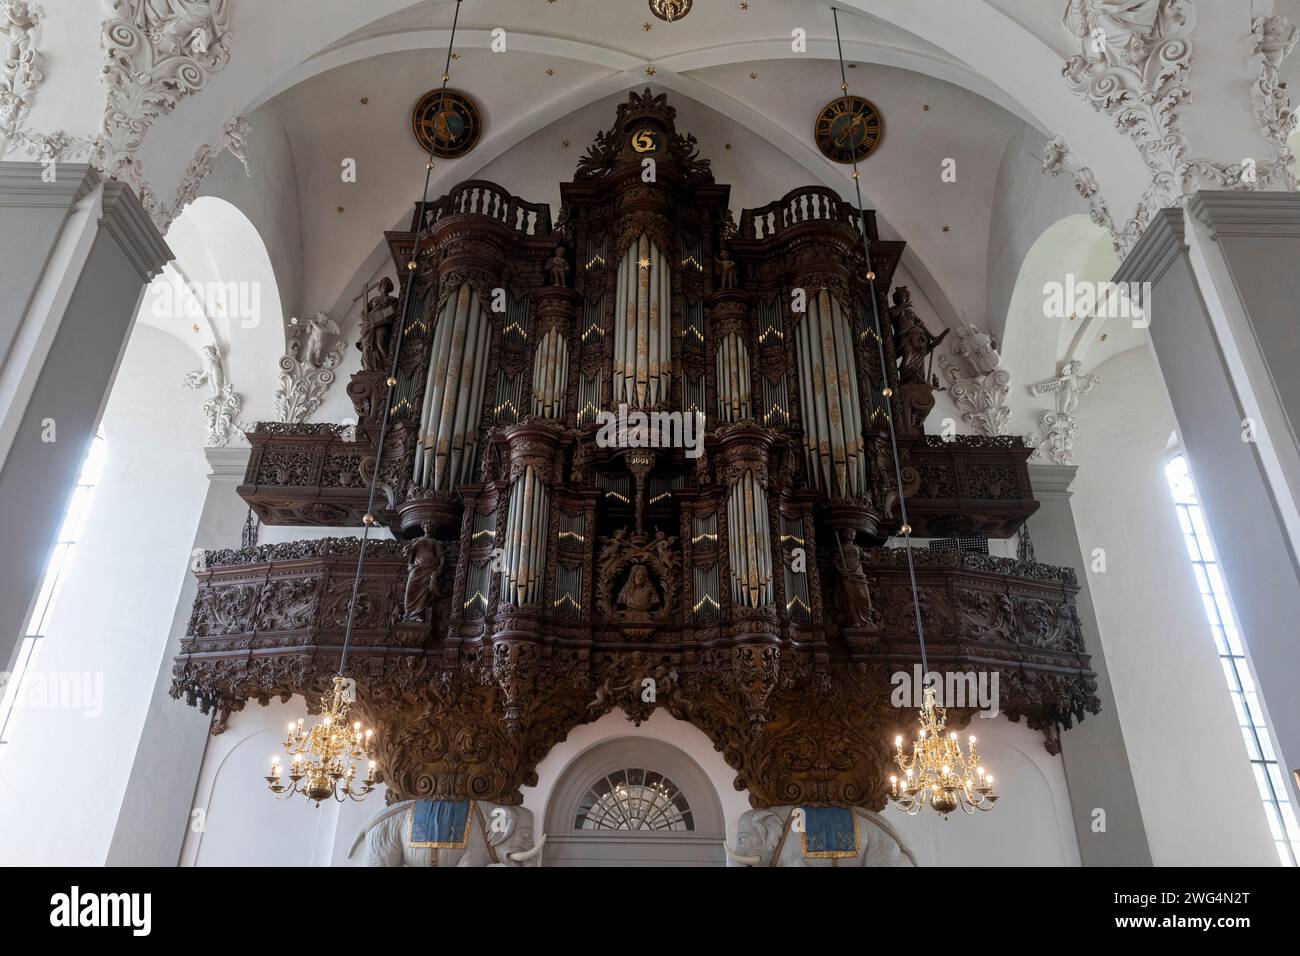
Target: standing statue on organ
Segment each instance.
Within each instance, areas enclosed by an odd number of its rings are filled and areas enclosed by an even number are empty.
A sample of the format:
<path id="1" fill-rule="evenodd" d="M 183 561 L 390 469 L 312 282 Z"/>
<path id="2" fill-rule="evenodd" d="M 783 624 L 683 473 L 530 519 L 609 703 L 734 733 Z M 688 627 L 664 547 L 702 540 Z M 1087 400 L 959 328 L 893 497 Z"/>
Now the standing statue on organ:
<path id="1" fill-rule="evenodd" d="M 928 384 L 925 369 L 927 359 L 947 336 L 950 330 L 946 329 L 937 336 L 931 335 L 912 308 L 910 290 L 905 286 L 899 286 L 894 290 L 893 297 L 894 304 L 889 313 L 893 325 L 895 350 L 900 362 L 898 379 L 899 385 L 914 384 Z"/>
<path id="2" fill-rule="evenodd" d="M 718 290 L 729 290 L 737 288 L 738 280 L 736 262 L 730 258 L 730 254 L 725 248 L 718 252 L 716 259 L 716 264 L 718 276 Z"/>
<path id="3" fill-rule="evenodd" d="M 445 554 L 442 544 L 432 537 L 433 523 L 426 522 L 421 525 L 424 536 L 411 543 L 408 552 L 408 575 L 404 598 L 404 620 L 424 620 L 424 613 L 439 590 L 438 581 L 445 559 Z"/>
<path id="4" fill-rule="evenodd" d="M 567 251 L 564 244 L 556 245 L 555 254 L 546 261 L 546 267 L 549 273 L 551 285 L 563 288 L 567 287 L 568 281 L 569 266 L 566 255 Z"/>
<path id="5" fill-rule="evenodd" d="M 357 346 L 362 353 L 362 367 L 372 371 L 386 371 L 390 365 L 390 345 L 393 329 L 397 320 L 398 297 L 393 294 L 394 285 L 391 278 L 385 277 L 377 284 L 378 295 L 368 300 L 362 317 L 361 336 Z"/>
<path id="6" fill-rule="evenodd" d="M 846 618 L 851 622 L 851 626 L 866 626 L 870 624 L 872 607 L 868 585 L 862 563 L 862 549 L 855 543 L 857 532 L 851 528 L 842 530 L 839 543 L 838 558 L 834 563 L 838 574 Z"/>

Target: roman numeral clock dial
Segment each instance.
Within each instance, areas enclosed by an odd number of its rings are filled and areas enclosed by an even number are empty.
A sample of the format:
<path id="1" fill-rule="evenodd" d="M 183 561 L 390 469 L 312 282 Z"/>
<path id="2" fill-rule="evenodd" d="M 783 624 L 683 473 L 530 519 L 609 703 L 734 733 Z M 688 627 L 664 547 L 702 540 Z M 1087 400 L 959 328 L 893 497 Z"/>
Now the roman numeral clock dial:
<path id="1" fill-rule="evenodd" d="M 832 100 L 819 112 L 815 125 L 815 141 L 823 155 L 835 162 L 845 164 L 863 160 L 877 148 L 883 137 L 884 127 L 882 116 L 873 104 L 860 97 L 849 95 Z"/>

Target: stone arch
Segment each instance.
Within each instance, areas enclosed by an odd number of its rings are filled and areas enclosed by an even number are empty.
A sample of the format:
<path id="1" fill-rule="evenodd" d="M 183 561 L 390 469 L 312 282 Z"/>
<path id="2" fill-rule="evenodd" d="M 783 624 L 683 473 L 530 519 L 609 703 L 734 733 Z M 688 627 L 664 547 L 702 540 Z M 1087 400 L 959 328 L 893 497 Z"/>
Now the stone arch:
<path id="1" fill-rule="evenodd" d="M 721 865 L 726 825 L 722 804 L 712 780 L 696 760 L 679 747 L 649 736 L 627 735 L 602 740 L 579 753 L 564 767 L 551 790 L 545 810 L 545 830 L 548 838 L 547 865 L 628 865 L 632 864 Z M 589 792 L 628 770 L 646 770 L 668 783 L 683 805 L 689 807 L 689 830 L 606 829 L 585 831 L 576 825 Z"/>
<path id="2" fill-rule="evenodd" d="M 1065 215 L 1042 231 L 1023 258 L 1013 289 L 1001 343 L 1002 367 L 1011 370 L 1018 398 L 1026 385 L 1055 375 L 1058 361 L 1068 358 L 1082 358 L 1088 347 L 1101 333 L 1099 323 L 1086 316 L 1071 320 L 1068 311 L 1062 316 L 1047 316 L 1044 304 L 1046 283 L 1065 283 L 1071 275 L 1075 281 L 1103 282 L 1109 280 L 1117 264 L 1108 231 L 1092 223 L 1086 214 Z M 1012 415 L 1009 429 L 1013 433 L 1030 433 L 1035 426 L 1031 407 L 1037 403 L 1020 400 L 1011 402 Z"/>

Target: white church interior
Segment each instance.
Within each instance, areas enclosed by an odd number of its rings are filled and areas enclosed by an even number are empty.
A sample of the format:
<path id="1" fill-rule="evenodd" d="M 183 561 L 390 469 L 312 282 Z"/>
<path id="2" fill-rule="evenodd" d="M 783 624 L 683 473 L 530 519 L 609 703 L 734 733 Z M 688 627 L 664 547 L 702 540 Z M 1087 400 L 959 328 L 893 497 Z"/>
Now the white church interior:
<path id="1" fill-rule="evenodd" d="M 19 866 L 1295 867 L 1300 859 L 1300 379 L 1300 196 L 1296 181 L 1299 0 L 214 0 L 0 0 L 0 510 L 8 541 L 0 585 L 0 864 Z M 71 771 L 95 790 L 54 784 Z"/>

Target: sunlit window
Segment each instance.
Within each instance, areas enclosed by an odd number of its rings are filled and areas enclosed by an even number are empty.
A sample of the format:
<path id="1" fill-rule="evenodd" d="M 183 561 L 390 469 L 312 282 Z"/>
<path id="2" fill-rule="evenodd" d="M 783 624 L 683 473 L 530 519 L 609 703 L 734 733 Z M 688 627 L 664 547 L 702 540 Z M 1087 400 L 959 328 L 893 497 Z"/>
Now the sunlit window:
<path id="1" fill-rule="evenodd" d="M 1185 456 L 1179 455 L 1167 463 L 1166 472 L 1202 599 L 1249 756 L 1276 848 L 1283 865 L 1295 866 L 1300 855 L 1300 828 L 1277 760 L 1275 746 L 1266 722 L 1248 664 L 1246 648 L 1231 606 L 1231 600 L 1216 557 L 1202 510 L 1198 501 Z"/>
<path id="2" fill-rule="evenodd" d="M 672 781 L 657 772 L 641 769 L 626 769 L 605 775 L 590 788 L 579 806 L 574 825 L 576 830 L 659 830 L 692 831 L 694 827 L 691 809 L 684 795 Z"/>
<path id="3" fill-rule="evenodd" d="M 5 684 L 3 696 L 0 700 L 0 754 L 9 742 L 16 716 L 23 709 L 14 703 L 24 698 L 26 680 L 31 674 L 47 630 L 51 614 L 91 507 L 95 489 L 101 479 L 106 453 L 106 443 L 101 433 L 92 441 L 47 564 L 36 604 L 17 655 L 11 679 Z"/>

